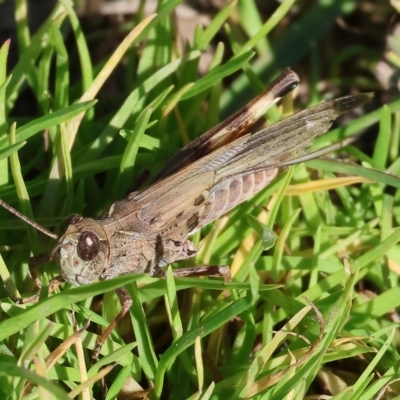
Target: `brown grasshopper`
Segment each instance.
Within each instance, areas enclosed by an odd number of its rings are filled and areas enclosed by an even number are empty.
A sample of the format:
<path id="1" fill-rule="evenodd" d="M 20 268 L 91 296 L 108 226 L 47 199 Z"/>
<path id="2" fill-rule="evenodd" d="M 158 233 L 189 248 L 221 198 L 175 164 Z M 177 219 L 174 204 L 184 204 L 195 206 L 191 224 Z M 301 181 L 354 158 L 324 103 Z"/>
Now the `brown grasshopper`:
<path id="1" fill-rule="evenodd" d="M 249 128 L 265 113 L 268 108 L 297 86 L 299 78 L 292 70 L 286 70 L 270 85 L 268 89 L 231 117 L 193 141 L 176 154 L 158 173 L 149 187 L 132 193 L 111 205 L 99 219 L 85 218 L 76 214 L 71 216 L 67 227 L 60 238 L 43 228 L 39 229 L 57 240 L 58 242 L 46 259 L 57 258 L 60 268 L 60 276 L 52 282 L 56 285 L 62 281 L 75 285 L 82 285 L 128 273 L 146 273 L 156 277 L 164 276 L 163 266 L 192 257 L 197 253 L 196 246 L 187 238 L 206 224 L 214 221 L 267 186 L 276 176 L 279 168 L 286 167 L 321 155 L 341 147 L 343 142 L 315 152 L 305 152 L 314 137 L 321 135 L 329 129 L 332 122 L 342 113 L 362 105 L 371 98 L 372 94 L 356 94 L 329 101 L 298 113 L 255 133 L 247 133 Z M 198 266 L 173 270 L 175 276 L 211 275 L 230 276 L 228 266 Z M 129 309 L 132 303 L 127 291 L 121 287 L 117 292 L 122 304 L 122 311 L 99 339 L 95 356 L 115 325 Z"/>

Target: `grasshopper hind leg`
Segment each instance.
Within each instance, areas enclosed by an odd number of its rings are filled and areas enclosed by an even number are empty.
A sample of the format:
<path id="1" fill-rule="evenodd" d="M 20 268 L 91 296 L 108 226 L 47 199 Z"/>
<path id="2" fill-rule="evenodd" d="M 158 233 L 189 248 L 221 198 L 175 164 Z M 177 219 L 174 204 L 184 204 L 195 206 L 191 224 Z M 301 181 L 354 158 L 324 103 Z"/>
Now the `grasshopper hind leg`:
<path id="1" fill-rule="evenodd" d="M 202 266 L 197 266 L 185 268 L 180 268 L 173 270 L 173 274 L 175 278 L 188 277 L 210 276 L 221 277 L 226 281 L 231 281 L 231 275 L 229 267 L 226 265 L 206 265 Z"/>
<path id="2" fill-rule="evenodd" d="M 231 281 L 231 276 L 229 267 L 226 265 L 205 265 L 203 266 L 196 266 L 184 268 L 178 268 L 173 270 L 173 274 L 175 278 L 189 277 L 212 276 L 216 277 L 220 277 L 224 279 L 224 281 Z M 163 278 L 167 275 L 165 269 L 158 267 L 153 269 L 152 276 L 154 277 Z"/>
<path id="3" fill-rule="evenodd" d="M 164 240 L 160 237 L 158 237 L 156 248 L 157 260 L 148 273 L 153 277 L 164 278 L 166 275 L 165 267 L 173 262 L 187 259 L 197 255 L 197 247 L 189 240 L 180 241 L 178 240 Z M 231 280 L 230 268 L 226 265 L 204 265 L 202 266 L 196 266 L 185 268 L 178 268 L 173 270 L 173 274 L 175 278 L 188 277 L 211 276 L 222 277 L 226 282 Z"/>

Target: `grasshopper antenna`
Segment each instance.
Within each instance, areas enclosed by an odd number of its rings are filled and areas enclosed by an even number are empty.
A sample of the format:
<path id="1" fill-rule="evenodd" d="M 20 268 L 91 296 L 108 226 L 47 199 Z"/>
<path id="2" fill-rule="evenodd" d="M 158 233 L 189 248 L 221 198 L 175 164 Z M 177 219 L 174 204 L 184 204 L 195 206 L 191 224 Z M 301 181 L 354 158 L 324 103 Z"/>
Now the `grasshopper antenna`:
<path id="1" fill-rule="evenodd" d="M 32 220 L 30 219 L 2 200 L 0 198 L 0 205 L 11 213 L 18 217 L 26 223 L 30 225 L 39 231 L 52 238 L 58 241 L 59 237 L 59 236 L 51 232 Z"/>

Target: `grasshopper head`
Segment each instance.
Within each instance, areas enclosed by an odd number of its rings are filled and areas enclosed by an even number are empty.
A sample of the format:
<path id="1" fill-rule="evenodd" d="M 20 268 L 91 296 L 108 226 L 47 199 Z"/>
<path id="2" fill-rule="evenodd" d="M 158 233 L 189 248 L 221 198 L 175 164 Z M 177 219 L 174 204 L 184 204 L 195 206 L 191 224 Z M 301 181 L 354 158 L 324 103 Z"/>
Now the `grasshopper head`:
<path id="1" fill-rule="evenodd" d="M 108 265 L 109 249 L 109 245 L 107 236 L 101 224 L 93 219 L 83 217 L 77 214 L 73 214 L 68 219 L 66 229 L 60 239 L 56 248 L 59 260 L 61 276 L 68 283 L 78 286 L 97 281 L 101 278 Z"/>

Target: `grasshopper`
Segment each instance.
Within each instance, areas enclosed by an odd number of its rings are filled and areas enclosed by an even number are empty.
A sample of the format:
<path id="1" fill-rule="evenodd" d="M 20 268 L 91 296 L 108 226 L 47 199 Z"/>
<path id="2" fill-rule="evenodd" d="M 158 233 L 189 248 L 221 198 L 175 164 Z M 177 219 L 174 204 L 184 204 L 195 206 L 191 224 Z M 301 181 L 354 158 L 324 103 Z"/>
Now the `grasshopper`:
<path id="1" fill-rule="evenodd" d="M 364 104 L 371 98 L 372 94 L 355 94 L 329 101 L 307 109 L 254 133 L 248 133 L 250 127 L 274 104 L 298 85 L 299 77 L 288 68 L 261 94 L 232 116 L 187 145 L 170 160 L 153 179 L 152 184 L 144 189 L 130 193 L 123 199 L 114 203 L 97 219 L 86 218 L 74 213 L 68 220 L 67 227 L 60 237 L 32 223 L 30 223 L 59 242 L 45 258 L 58 260 L 61 275 L 53 280 L 53 287 L 64 281 L 78 286 L 128 273 L 147 273 L 155 277 L 162 277 L 165 273 L 163 267 L 174 262 L 192 257 L 196 254 L 198 248 L 187 238 L 202 227 L 214 221 L 267 186 L 276 176 L 279 169 L 311 159 L 341 147 L 343 142 L 315 152 L 306 152 L 313 138 L 325 133 L 340 114 Z M 229 267 L 215 265 L 175 269 L 173 274 L 178 277 L 198 275 L 218 275 L 230 279 Z M 132 302 L 125 288 L 117 290 L 122 306 L 121 312 L 99 339 L 95 354 L 97 358 L 101 346 L 116 324 L 130 308 Z M 17 211 L 8 206 L 9 210 L 19 215 Z"/>

